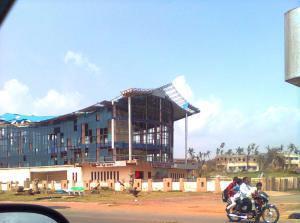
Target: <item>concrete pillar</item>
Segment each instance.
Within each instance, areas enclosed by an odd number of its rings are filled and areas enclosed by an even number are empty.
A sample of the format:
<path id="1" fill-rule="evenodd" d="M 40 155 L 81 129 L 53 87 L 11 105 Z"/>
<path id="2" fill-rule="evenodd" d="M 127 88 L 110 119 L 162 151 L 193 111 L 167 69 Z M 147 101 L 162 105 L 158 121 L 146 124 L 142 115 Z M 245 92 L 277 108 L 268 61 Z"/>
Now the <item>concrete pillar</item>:
<path id="1" fill-rule="evenodd" d="M 207 192 L 207 179 L 205 178 L 197 178 L 197 192 Z"/>
<path id="2" fill-rule="evenodd" d="M 215 191 L 216 193 L 220 193 L 221 191 L 220 179 L 221 178 L 217 177 L 215 179 Z"/>
<path id="3" fill-rule="evenodd" d="M 268 179 L 269 184 L 268 182 L 268 184 L 269 188 L 267 188 L 271 191 L 275 191 L 275 178 L 273 177 L 269 178 Z"/>
<path id="4" fill-rule="evenodd" d="M 287 191 L 288 187 L 288 179 L 285 178 L 281 178 L 280 181 L 280 191 Z"/>
<path id="5" fill-rule="evenodd" d="M 30 183 L 29 179 L 26 179 L 24 182 L 24 188 L 30 188 Z"/>
<path id="6" fill-rule="evenodd" d="M 172 178 L 164 178 L 163 181 L 163 190 L 164 192 L 168 192 L 172 191 Z"/>
<path id="7" fill-rule="evenodd" d="M 107 183 L 108 183 L 108 187 L 113 190 L 115 190 L 115 184 L 114 180 L 108 180 Z"/>
<path id="8" fill-rule="evenodd" d="M 262 179 L 261 177 L 262 189 L 263 191 L 267 191 L 267 179 L 263 177 Z"/>
<path id="9" fill-rule="evenodd" d="M 112 100 L 112 112 L 111 127 L 111 146 L 113 150 L 115 147 L 115 109 L 114 100 Z"/>
<path id="10" fill-rule="evenodd" d="M 293 177 L 293 189 L 297 190 L 298 188 L 298 178 L 297 177 Z"/>
<path id="11" fill-rule="evenodd" d="M 280 178 L 275 178 L 275 189 L 274 187 L 275 191 L 280 191 Z"/>
<path id="12" fill-rule="evenodd" d="M 179 180 L 180 186 L 180 191 L 183 192 L 185 191 L 184 186 L 184 178 L 180 178 Z"/>
<path id="13" fill-rule="evenodd" d="M 61 180 L 61 188 L 64 189 L 68 189 L 68 181 L 66 180 Z"/>
<path id="14" fill-rule="evenodd" d="M 128 135 L 129 151 L 129 161 L 133 160 L 132 159 L 132 121 L 131 102 L 131 98 L 129 95 L 128 100 Z"/>
<path id="15" fill-rule="evenodd" d="M 152 179 L 148 179 L 148 192 L 152 192 L 153 190 L 152 183 Z"/>
<path id="16" fill-rule="evenodd" d="M 10 181 L 8 182 L 7 183 L 7 191 L 11 191 L 12 189 L 12 182 Z"/>
<path id="17" fill-rule="evenodd" d="M 134 179 L 133 187 L 137 189 L 135 190 L 141 191 L 142 189 L 142 180 L 140 179 Z"/>
<path id="18" fill-rule="evenodd" d="M 51 183 L 51 190 L 53 193 L 56 189 L 55 188 L 55 181 L 52 180 Z"/>
<path id="19" fill-rule="evenodd" d="M 38 192 L 39 191 L 38 184 L 34 181 L 32 181 L 32 189 L 34 192 Z"/>
<path id="20" fill-rule="evenodd" d="M 84 181 L 84 189 L 86 190 L 90 190 L 91 189 L 90 186 L 90 181 Z"/>
<path id="21" fill-rule="evenodd" d="M 42 181 L 42 188 L 43 190 L 47 190 L 48 188 L 48 181 L 44 181 L 46 180 Z"/>
<path id="22" fill-rule="evenodd" d="M 185 167 L 187 167 L 187 157 L 188 153 L 187 155 L 188 147 L 188 115 L 186 112 L 185 121 Z"/>
<path id="23" fill-rule="evenodd" d="M 15 189 L 13 190 L 18 190 L 19 183 L 20 182 L 16 181 L 13 188 Z"/>

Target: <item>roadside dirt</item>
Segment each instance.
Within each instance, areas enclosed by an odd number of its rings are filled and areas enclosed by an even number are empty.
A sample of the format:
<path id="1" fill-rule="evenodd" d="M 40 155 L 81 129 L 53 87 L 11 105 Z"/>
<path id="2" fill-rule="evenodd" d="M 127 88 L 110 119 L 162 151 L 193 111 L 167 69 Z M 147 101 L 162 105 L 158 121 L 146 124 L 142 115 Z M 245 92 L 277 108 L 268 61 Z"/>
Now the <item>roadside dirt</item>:
<path id="1" fill-rule="evenodd" d="M 47 201 L 35 202 L 29 202 L 31 203 L 43 205 L 51 207 L 69 209 L 69 208 L 73 211 L 77 210 L 90 212 L 91 210 L 95 211 L 108 212 L 114 211 L 119 212 L 124 212 L 151 213 L 171 215 L 173 214 L 178 215 L 220 215 L 224 215 L 224 205 L 221 200 L 220 194 L 206 193 L 208 194 L 202 194 L 198 196 L 180 197 L 172 197 L 160 199 L 145 200 L 141 200 L 133 198 L 132 201 L 119 201 L 110 203 L 96 202 L 51 202 Z"/>

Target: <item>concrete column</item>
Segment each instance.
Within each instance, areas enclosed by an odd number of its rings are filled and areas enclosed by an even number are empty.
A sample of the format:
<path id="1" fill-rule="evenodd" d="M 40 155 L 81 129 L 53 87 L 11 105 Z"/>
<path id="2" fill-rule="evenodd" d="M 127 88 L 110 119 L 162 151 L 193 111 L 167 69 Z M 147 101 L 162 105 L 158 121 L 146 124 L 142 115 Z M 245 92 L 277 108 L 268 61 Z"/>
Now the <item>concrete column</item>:
<path id="1" fill-rule="evenodd" d="M 205 178 L 197 178 L 197 192 L 207 192 L 207 179 Z"/>
<path id="2" fill-rule="evenodd" d="M 288 185 L 288 179 L 284 178 L 280 178 L 280 182 L 279 180 L 280 184 L 280 186 L 279 187 L 280 191 L 287 191 Z"/>
<path id="3" fill-rule="evenodd" d="M 129 95 L 128 100 L 128 133 L 129 141 L 128 139 L 129 151 L 129 161 L 133 160 L 132 159 L 132 119 L 131 115 L 132 117 L 131 110 L 131 98 Z"/>
<path id="4" fill-rule="evenodd" d="M 267 179 L 263 177 L 262 179 L 261 177 L 262 189 L 263 191 L 267 191 Z"/>
<path id="5" fill-rule="evenodd" d="M 67 189 L 68 187 L 68 181 L 66 180 L 61 180 L 61 188 L 63 189 Z"/>
<path id="6" fill-rule="evenodd" d="M 298 178 L 297 177 L 293 177 L 293 189 L 297 190 L 298 188 Z"/>
<path id="7" fill-rule="evenodd" d="M 187 159 L 188 143 L 188 115 L 186 112 L 185 121 L 185 167 L 187 167 Z"/>
<path id="8" fill-rule="evenodd" d="M 275 178 L 275 191 L 280 191 L 280 178 Z"/>
<path id="9" fill-rule="evenodd" d="M 115 109 L 114 100 L 112 100 L 112 113 L 111 128 L 111 146 L 113 150 L 115 147 Z"/>
<path id="10" fill-rule="evenodd" d="M 220 178 L 218 177 L 216 177 L 215 182 L 215 191 L 216 193 L 220 193 L 221 191 Z"/>
<path id="11" fill-rule="evenodd" d="M 30 188 L 30 182 L 27 178 L 24 182 L 24 188 Z"/>
<path id="12" fill-rule="evenodd" d="M 51 184 L 51 191 L 54 192 L 55 190 L 55 183 L 52 179 Z"/>
<path id="13" fill-rule="evenodd" d="M 84 181 L 84 189 L 86 190 L 90 190 L 90 181 Z"/>
<path id="14" fill-rule="evenodd" d="M 168 192 L 172 191 L 172 178 L 164 178 L 163 181 L 163 190 L 164 192 Z"/>
<path id="15" fill-rule="evenodd" d="M 48 188 L 48 181 L 43 180 L 42 183 L 42 188 L 43 190 L 47 190 Z"/>
<path id="16" fill-rule="evenodd" d="M 180 186 L 180 191 L 183 192 L 185 191 L 184 186 L 184 178 L 180 178 L 179 180 Z"/>
<path id="17" fill-rule="evenodd" d="M 134 179 L 133 187 L 137 189 L 135 190 L 141 191 L 142 189 L 142 180 L 140 179 Z"/>
<path id="18" fill-rule="evenodd" d="M 152 192 L 153 191 L 152 184 L 152 179 L 148 179 L 148 192 Z"/>
<path id="19" fill-rule="evenodd" d="M 108 187 L 113 190 L 115 190 L 115 184 L 114 180 L 108 180 L 107 183 L 108 183 Z"/>

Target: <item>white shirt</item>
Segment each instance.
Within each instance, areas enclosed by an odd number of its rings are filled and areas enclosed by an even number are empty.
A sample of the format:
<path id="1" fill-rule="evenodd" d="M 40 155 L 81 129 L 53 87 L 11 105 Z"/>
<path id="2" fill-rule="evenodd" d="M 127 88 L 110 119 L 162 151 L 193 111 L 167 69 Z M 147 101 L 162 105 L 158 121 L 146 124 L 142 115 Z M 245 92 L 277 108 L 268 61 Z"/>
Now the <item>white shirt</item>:
<path id="1" fill-rule="evenodd" d="M 246 197 L 251 197 L 252 189 L 252 187 L 251 186 L 244 183 L 242 183 L 240 187 L 240 195 L 241 199 L 248 198 Z"/>

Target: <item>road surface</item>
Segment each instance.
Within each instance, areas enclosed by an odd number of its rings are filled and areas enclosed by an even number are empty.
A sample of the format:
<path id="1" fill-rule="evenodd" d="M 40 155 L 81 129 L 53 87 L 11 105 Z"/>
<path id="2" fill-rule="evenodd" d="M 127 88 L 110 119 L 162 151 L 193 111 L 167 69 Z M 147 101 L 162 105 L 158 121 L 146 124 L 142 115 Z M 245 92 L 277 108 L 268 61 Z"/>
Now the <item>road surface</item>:
<path id="1" fill-rule="evenodd" d="M 226 219 L 219 216 L 207 216 L 201 215 L 197 216 L 193 215 L 194 216 L 182 215 L 174 215 L 172 216 L 168 215 L 143 213 L 127 212 L 122 213 L 118 212 L 110 212 L 104 211 L 106 212 L 97 211 L 99 212 L 89 211 L 74 211 L 67 208 L 65 209 L 55 209 L 60 212 L 65 216 L 66 216 L 71 223 L 114 223 L 203 223 L 222 223 L 227 222 Z"/>

